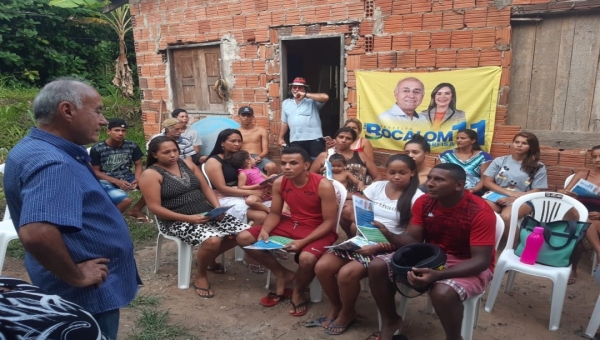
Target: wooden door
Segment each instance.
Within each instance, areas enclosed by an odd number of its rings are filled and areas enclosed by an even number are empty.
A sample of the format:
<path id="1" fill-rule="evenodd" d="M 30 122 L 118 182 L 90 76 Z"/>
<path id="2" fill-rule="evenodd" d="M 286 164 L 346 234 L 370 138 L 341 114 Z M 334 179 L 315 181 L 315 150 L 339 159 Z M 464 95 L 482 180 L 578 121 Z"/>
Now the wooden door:
<path id="1" fill-rule="evenodd" d="M 538 135 L 543 144 L 564 148 L 573 147 L 589 147 L 592 140 L 600 139 L 600 71 L 599 67 L 600 51 L 600 12 L 586 12 L 588 13 L 567 14 L 544 17 L 538 22 L 513 23 L 511 76 L 508 106 L 508 124 L 517 125 Z"/>
<path id="2" fill-rule="evenodd" d="M 173 92 L 174 97 L 173 100 L 175 107 L 184 109 L 191 113 L 225 113 L 225 108 L 224 101 L 219 98 L 213 87 L 216 81 L 221 78 L 220 46 L 212 46 L 210 47 L 204 47 L 185 49 L 179 49 L 172 52 L 172 61 L 171 65 Z"/>

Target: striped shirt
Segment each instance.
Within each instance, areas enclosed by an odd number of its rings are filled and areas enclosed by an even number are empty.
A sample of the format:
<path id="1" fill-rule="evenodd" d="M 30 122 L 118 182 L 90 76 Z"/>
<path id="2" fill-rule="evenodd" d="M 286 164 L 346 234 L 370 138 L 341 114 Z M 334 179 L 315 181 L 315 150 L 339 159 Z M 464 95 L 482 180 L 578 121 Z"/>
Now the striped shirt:
<path id="1" fill-rule="evenodd" d="M 41 222 L 55 225 L 59 231 L 73 261 L 78 263 L 97 258 L 109 258 L 108 266 L 109 274 L 106 281 L 98 288 L 92 286 L 83 288 L 74 287 L 59 279 L 42 265 L 30 254 L 26 252 L 25 265 L 33 284 L 52 294 L 56 294 L 69 301 L 79 304 L 91 313 L 96 314 L 124 307 L 134 298 L 141 282 L 137 273 L 133 246 L 127 225 L 121 214 L 100 184 L 89 164 L 90 159 L 85 148 L 57 136 L 33 127 L 28 135 L 24 138 L 10 151 L 5 168 L 4 185 L 7 203 L 14 225 L 17 230 L 24 225 Z"/>
<path id="2" fill-rule="evenodd" d="M 190 139 L 182 135 L 177 139 L 178 146 L 180 150 L 180 158 L 183 159 L 195 155 L 196 153 L 193 147 L 193 145 Z M 165 133 L 160 133 L 162 134 L 158 134 L 151 137 L 146 147 L 148 149 L 149 144 L 151 140 L 158 136 L 165 136 Z"/>

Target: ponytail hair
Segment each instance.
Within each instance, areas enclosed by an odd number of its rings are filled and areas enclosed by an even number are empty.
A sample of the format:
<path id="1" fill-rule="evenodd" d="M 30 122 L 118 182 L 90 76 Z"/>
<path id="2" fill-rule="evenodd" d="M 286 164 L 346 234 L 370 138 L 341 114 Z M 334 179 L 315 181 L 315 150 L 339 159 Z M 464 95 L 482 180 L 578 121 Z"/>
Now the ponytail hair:
<path id="1" fill-rule="evenodd" d="M 429 144 L 424 137 L 418 134 L 415 134 L 410 141 L 409 141 L 405 144 L 405 148 L 407 144 L 415 144 L 419 145 L 424 152 L 428 153 L 432 152 Z"/>
<path id="2" fill-rule="evenodd" d="M 417 166 L 414 160 L 409 156 L 405 154 L 397 154 L 389 157 L 386 163 L 386 170 L 392 162 L 399 161 L 405 163 L 413 173 L 407 187 L 403 191 L 403 192 L 397 201 L 396 209 L 400 217 L 398 228 L 406 228 L 412 219 L 412 200 L 419 186 L 419 177 L 416 171 Z"/>

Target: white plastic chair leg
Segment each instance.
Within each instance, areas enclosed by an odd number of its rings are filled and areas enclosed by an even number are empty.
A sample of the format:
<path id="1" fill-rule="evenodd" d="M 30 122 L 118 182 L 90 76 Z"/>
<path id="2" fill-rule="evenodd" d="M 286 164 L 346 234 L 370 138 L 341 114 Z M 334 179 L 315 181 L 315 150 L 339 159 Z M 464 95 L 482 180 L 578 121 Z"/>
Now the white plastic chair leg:
<path id="1" fill-rule="evenodd" d="M 178 285 L 179 289 L 185 289 L 189 288 L 190 278 L 191 274 L 192 258 L 193 247 L 185 242 L 177 241 L 179 250 L 178 253 Z"/>
<path id="2" fill-rule="evenodd" d="M 10 241 L 10 239 L 6 238 L 5 235 L 0 234 L 0 275 L 2 271 L 8 245 L 8 244 Z"/>
<path id="3" fill-rule="evenodd" d="M 370 292 L 369 280 L 367 276 L 360 281 L 361 289 L 361 291 L 366 292 Z"/>
<path id="4" fill-rule="evenodd" d="M 600 326 L 600 295 L 597 300 L 596 304 L 589 322 L 587 327 L 585 331 L 585 335 L 589 337 L 590 339 L 594 338 L 594 337 Z"/>
<path id="5" fill-rule="evenodd" d="M 271 270 L 267 270 L 267 279 L 266 283 L 265 288 L 268 289 L 270 288 L 271 274 Z"/>
<path id="6" fill-rule="evenodd" d="M 309 286 L 310 292 L 310 296 L 311 302 L 316 303 L 321 302 L 322 300 L 322 288 L 317 278 L 315 277 L 311 282 Z"/>
<path id="7" fill-rule="evenodd" d="M 592 251 L 592 262 L 591 275 L 594 276 L 596 270 L 598 265 L 597 260 L 596 252 L 594 251 Z"/>
<path id="8" fill-rule="evenodd" d="M 243 261 L 245 256 L 245 252 L 243 250 L 240 246 L 236 246 L 234 249 L 235 255 L 234 262 L 239 262 Z"/>
<path id="9" fill-rule="evenodd" d="M 492 281 L 490 286 L 488 295 L 485 306 L 485 311 L 489 313 L 492 311 L 495 301 L 500 290 L 500 288 L 505 271 L 505 267 L 503 263 L 499 263 L 495 270 Z"/>
<path id="10" fill-rule="evenodd" d="M 161 233 L 159 233 L 157 237 L 157 244 L 155 258 L 155 263 L 154 274 L 156 274 L 158 272 L 160 263 L 160 257 L 163 239 L 164 239 Z"/>
<path id="11" fill-rule="evenodd" d="M 428 295 L 426 311 L 429 314 L 435 314 L 435 312 L 434 308 L 432 304 L 431 297 Z"/>
<path id="12" fill-rule="evenodd" d="M 508 293 L 512 290 L 514 282 L 516 275 L 517 272 L 513 270 L 512 270 L 508 272 L 508 276 L 505 288 L 505 292 Z"/>
<path id="13" fill-rule="evenodd" d="M 476 327 L 477 323 L 479 308 L 479 302 L 482 295 L 478 295 L 468 299 L 463 302 L 464 311 L 463 312 L 463 318 L 461 328 L 461 335 L 464 340 L 472 340 L 473 334 L 473 329 Z"/>
<path id="14" fill-rule="evenodd" d="M 555 331 L 559 328 L 562 311 L 567 288 L 568 276 L 561 278 L 554 282 L 552 292 L 551 312 L 550 317 L 549 328 L 551 331 Z"/>

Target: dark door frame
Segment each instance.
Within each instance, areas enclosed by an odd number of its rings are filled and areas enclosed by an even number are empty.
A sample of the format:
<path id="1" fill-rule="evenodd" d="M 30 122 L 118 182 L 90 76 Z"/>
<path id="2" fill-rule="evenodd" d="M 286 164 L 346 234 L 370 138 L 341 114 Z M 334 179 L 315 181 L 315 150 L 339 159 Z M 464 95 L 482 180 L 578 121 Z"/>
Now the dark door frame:
<path id="1" fill-rule="evenodd" d="M 287 50 L 285 42 L 293 40 L 308 40 L 330 38 L 328 39 L 335 38 L 339 39 L 340 49 L 340 59 L 339 63 L 340 67 L 338 78 L 339 84 L 338 88 L 339 108 L 339 121 L 341 126 L 346 119 L 346 114 L 344 108 L 344 102 L 345 100 L 344 91 L 346 87 L 345 76 L 345 38 L 344 34 L 331 34 L 329 35 L 301 36 L 279 36 L 279 48 L 281 61 L 280 78 L 281 83 L 280 90 L 280 100 L 283 101 L 287 96 L 288 91 L 287 60 Z"/>

